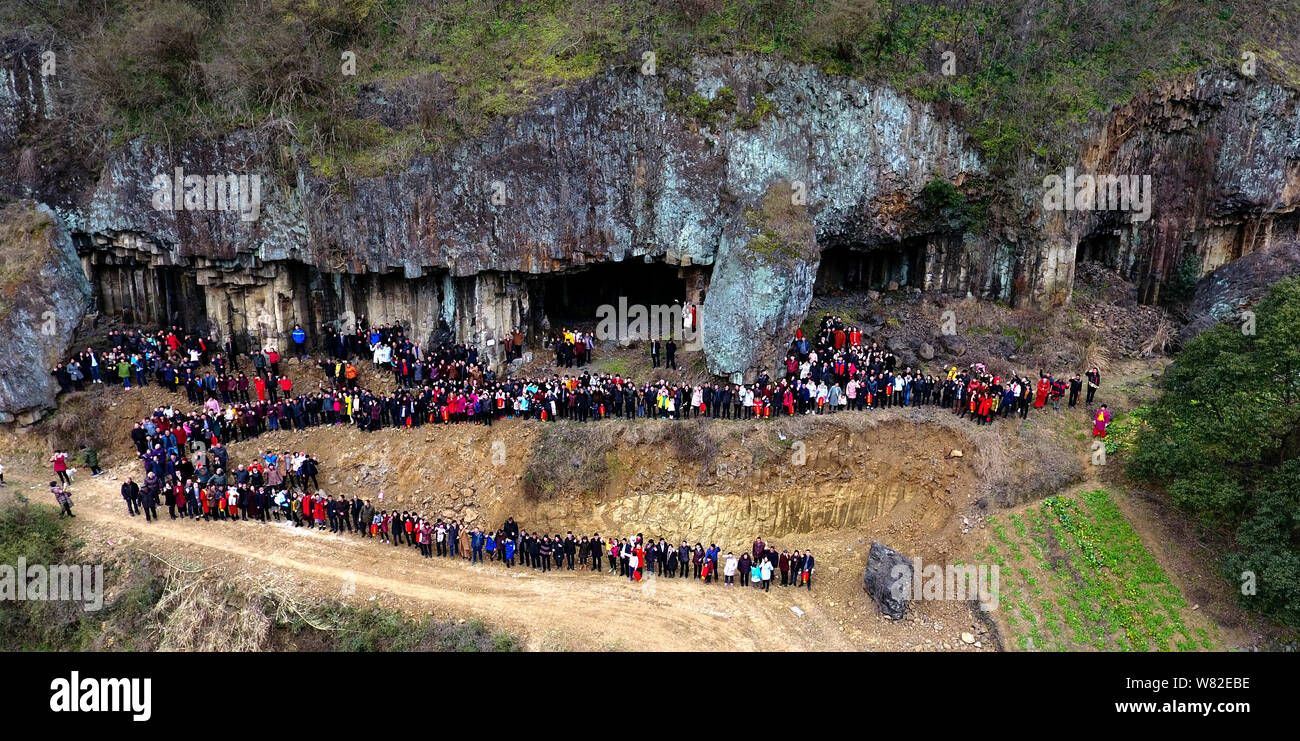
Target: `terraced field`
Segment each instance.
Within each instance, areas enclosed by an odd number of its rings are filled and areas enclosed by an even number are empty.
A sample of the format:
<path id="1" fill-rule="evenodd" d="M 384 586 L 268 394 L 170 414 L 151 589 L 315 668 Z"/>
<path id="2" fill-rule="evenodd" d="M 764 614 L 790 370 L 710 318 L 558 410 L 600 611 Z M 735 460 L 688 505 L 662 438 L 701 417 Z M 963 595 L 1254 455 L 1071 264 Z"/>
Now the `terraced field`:
<path id="1" fill-rule="evenodd" d="M 992 540 L 979 557 L 1001 568 L 1000 607 L 996 616 L 1007 636 L 1006 648 L 1014 650 L 1051 650 L 1186 651 L 1215 649 L 1213 628 L 1190 616 L 1193 611 L 1106 491 L 1098 489 L 1069 496 L 1054 496 L 1032 506 L 988 518 Z"/>

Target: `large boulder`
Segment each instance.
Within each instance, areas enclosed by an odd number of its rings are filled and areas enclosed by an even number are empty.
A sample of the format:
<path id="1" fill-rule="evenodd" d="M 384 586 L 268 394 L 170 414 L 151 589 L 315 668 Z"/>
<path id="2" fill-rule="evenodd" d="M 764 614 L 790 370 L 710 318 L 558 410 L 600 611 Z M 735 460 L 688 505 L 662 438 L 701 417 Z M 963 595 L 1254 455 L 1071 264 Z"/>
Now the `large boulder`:
<path id="1" fill-rule="evenodd" d="M 0 423 L 32 424 L 54 405 L 58 387 L 49 370 L 65 356 L 91 301 L 92 292 L 68 234 L 59 227 L 59 222 L 48 208 L 23 200 L 0 211 L 0 347 L 5 348 L 0 354 Z"/>
<path id="2" fill-rule="evenodd" d="M 864 586 L 866 591 L 878 605 L 882 613 L 894 619 L 901 619 L 906 610 L 908 598 L 912 593 L 913 567 L 910 559 L 894 550 L 874 541 L 870 548 L 867 565 L 864 576 Z"/>
<path id="3" fill-rule="evenodd" d="M 1242 312 L 1247 311 L 1278 281 L 1300 274 L 1300 240 L 1291 240 L 1274 244 L 1246 255 L 1215 270 L 1199 281 L 1194 295 L 1188 302 L 1187 312 L 1189 319 L 1177 336 L 1177 345 L 1184 345 L 1203 331 L 1222 321 L 1230 321 L 1240 326 L 1243 321 Z"/>

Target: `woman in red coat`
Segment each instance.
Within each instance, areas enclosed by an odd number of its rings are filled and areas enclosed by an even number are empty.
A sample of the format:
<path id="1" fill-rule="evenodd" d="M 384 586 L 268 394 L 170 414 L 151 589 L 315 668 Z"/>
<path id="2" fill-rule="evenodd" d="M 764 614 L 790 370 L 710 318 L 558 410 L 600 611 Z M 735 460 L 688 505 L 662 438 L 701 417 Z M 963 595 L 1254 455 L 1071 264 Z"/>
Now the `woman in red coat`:
<path id="1" fill-rule="evenodd" d="M 317 499 L 314 504 L 314 519 L 322 531 L 325 527 L 326 514 L 325 509 L 325 504 L 323 499 Z"/>
<path id="2" fill-rule="evenodd" d="M 1051 389 L 1051 384 L 1047 377 L 1040 375 L 1040 379 L 1037 385 L 1034 403 L 1035 408 L 1042 408 L 1046 402 Z"/>

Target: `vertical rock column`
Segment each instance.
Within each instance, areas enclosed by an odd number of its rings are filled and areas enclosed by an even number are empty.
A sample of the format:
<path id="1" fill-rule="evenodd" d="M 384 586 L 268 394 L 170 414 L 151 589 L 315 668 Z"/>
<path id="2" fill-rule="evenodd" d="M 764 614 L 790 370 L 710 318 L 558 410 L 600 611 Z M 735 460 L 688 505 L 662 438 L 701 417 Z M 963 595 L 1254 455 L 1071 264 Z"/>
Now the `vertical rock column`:
<path id="1" fill-rule="evenodd" d="M 13 204 L 0 213 L 0 273 L 4 274 L 0 288 L 0 345 L 5 349 L 0 355 L 0 423 L 33 424 L 54 406 L 58 388 L 49 370 L 65 356 L 90 303 L 92 292 L 68 234 L 49 208 L 26 201 Z"/>

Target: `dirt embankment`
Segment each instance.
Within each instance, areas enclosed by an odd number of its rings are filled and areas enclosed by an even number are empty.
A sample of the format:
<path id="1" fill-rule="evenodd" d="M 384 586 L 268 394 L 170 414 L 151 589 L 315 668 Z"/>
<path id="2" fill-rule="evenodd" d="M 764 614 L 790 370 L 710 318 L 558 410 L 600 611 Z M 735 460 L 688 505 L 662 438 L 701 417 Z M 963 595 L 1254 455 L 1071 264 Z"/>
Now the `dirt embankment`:
<path id="1" fill-rule="evenodd" d="M 737 553 L 759 535 L 782 548 L 811 549 L 820 559 L 814 590 L 773 588 L 771 593 L 659 578 L 635 585 L 617 577 L 580 570 L 547 574 L 420 558 L 413 550 L 277 524 L 164 521 L 150 524 L 125 515 L 117 490 L 121 477 L 138 473 L 136 462 L 121 463 L 99 479 L 78 478 L 75 490 L 83 538 L 101 547 L 145 549 L 191 569 L 219 564 L 218 571 L 267 583 L 302 600 L 334 598 L 453 618 L 476 617 L 523 636 L 528 648 L 619 649 L 822 650 L 979 648 L 963 645 L 958 636 L 975 624 L 967 603 L 938 602 L 915 605 L 914 620 L 898 623 L 882 620 L 862 591 L 861 575 L 870 541 L 879 540 L 935 562 L 962 552 L 964 511 L 974 513 L 978 449 L 939 413 L 907 411 L 763 423 L 711 422 L 699 426 L 717 449 L 703 460 L 681 456 L 664 428 L 695 422 L 607 422 L 581 427 L 610 469 L 601 491 L 564 491 L 540 502 L 525 494 L 524 472 L 545 428 L 534 422 L 361 432 L 347 426 L 278 433 L 230 446 L 233 461 L 247 460 L 267 448 L 311 451 L 322 459 L 322 485 L 331 493 L 367 495 L 378 505 L 495 526 L 510 515 L 529 528 L 713 542 Z"/>

